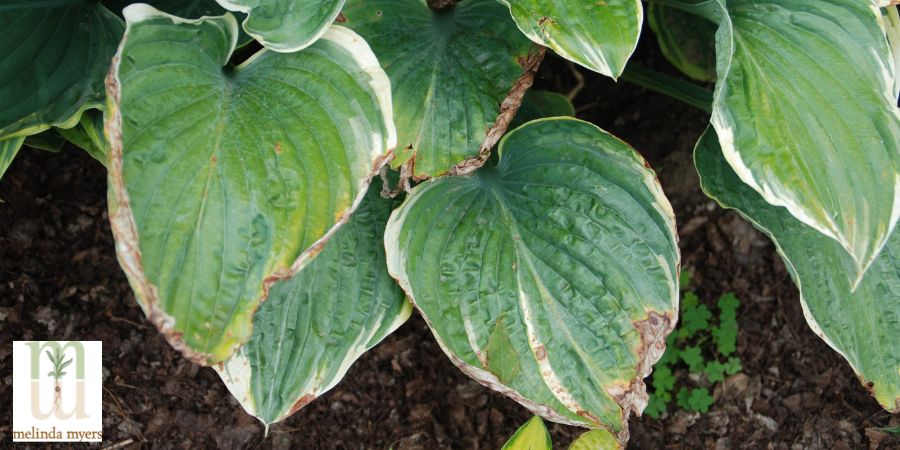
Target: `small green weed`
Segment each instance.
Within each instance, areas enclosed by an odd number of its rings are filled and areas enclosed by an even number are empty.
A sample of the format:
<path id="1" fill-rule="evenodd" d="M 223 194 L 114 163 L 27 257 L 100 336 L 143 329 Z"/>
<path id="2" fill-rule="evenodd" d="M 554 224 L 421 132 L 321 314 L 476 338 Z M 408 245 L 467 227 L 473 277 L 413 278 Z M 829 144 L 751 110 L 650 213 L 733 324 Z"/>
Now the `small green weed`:
<path id="1" fill-rule="evenodd" d="M 709 389 L 716 383 L 724 381 L 725 377 L 742 371 L 741 360 L 735 355 L 738 326 L 736 316 L 740 301 L 733 293 L 726 293 L 719 298 L 716 309 L 718 317 L 705 305 L 700 302 L 696 294 L 688 290 L 692 274 L 686 271 L 681 274 L 680 287 L 684 293 L 681 303 L 681 321 L 678 327 L 667 339 L 666 351 L 655 367 L 650 382 L 652 389 L 648 405 L 644 413 L 653 418 L 660 418 L 666 411 L 674 396 L 678 407 L 688 411 L 707 412 L 714 401 Z M 677 377 L 676 372 L 680 365 L 686 367 L 689 373 L 702 375 L 699 386 L 688 386 L 687 377 Z"/>

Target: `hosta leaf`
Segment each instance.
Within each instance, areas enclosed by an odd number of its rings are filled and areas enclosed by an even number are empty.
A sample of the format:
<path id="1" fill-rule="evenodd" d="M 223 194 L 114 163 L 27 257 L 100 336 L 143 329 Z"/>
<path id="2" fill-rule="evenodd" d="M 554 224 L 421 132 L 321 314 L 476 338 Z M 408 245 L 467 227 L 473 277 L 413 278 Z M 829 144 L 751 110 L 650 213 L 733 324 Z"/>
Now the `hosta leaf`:
<path id="1" fill-rule="evenodd" d="M 530 43 L 516 28 L 505 8 L 494 0 L 465 0 L 446 10 L 433 11 L 421 0 L 350 0 L 342 12 L 346 25 L 368 40 L 391 80 L 395 112 L 394 117 L 399 136 L 397 156 L 392 163 L 395 167 L 414 159 L 414 176 L 421 178 L 443 174 L 456 164 L 476 155 L 487 131 L 498 117 L 499 105 L 523 70 L 518 61 L 527 56 Z"/>
<path id="2" fill-rule="evenodd" d="M 359 208 L 354 212 L 350 221 L 331 238 L 319 255 L 300 272 L 287 280 L 278 281 L 270 287 L 269 297 L 258 309 L 254 318 L 254 330 L 251 339 L 223 365 L 215 367 L 231 391 L 249 413 L 254 415 L 267 425 L 282 420 L 327 391 L 340 381 L 352 363 L 364 352 L 379 342 L 408 318 L 412 308 L 388 273 L 385 263 L 383 236 L 385 225 L 394 201 L 379 196 L 380 186 L 373 185 Z"/>
<path id="3" fill-rule="evenodd" d="M 120 15 L 123 9 L 130 4 L 139 3 L 146 3 L 163 12 L 187 19 L 198 19 L 204 16 L 215 16 L 224 14 L 227 10 L 220 5 L 216 0 L 107 0 L 103 3 L 111 10 Z M 253 38 L 241 30 L 238 36 L 237 47 L 241 47 L 253 41 Z M 238 20 L 242 20 L 247 15 L 239 13 L 234 14 Z"/>
<path id="4" fill-rule="evenodd" d="M 61 151 L 68 140 L 60 133 L 60 129 L 56 128 L 52 128 L 36 134 L 28 136 L 24 141 L 23 145 L 30 148 L 41 150 L 53 153 L 57 153 Z"/>
<path id="5" fill-rule="evenodd" d="M 385 235 L 389 270 L 426 318 L 439 344 L 461 370 L 481 383 L 515 399 L 535 413 L 553 421 L 591 427 L 604 427 L 627 435 L 625 418 L 632 412 L 641 412 L 647 400 L 643 379 L 663 353 L 665 336 L 671 331 L 677 309 L 679 259 L 672 210 L 652 172 L 628 145 L 590 124 L 569 117 L 535 120 L 509 133 L 499 144 L 499 162 L 469 176 L 447 177 L 421 184 L 391 216 Z"/>
<path id="6" fill-rule="evenodd" d="M 69 129 L 58 129 L 57 131 L 68 141 L 85 151 L 102 164 L 107 167 L 109 148 L 103 132 L 103 113 L 98 110 L 89 110 L 83 114 L 77 126 Z"/>
<path id="7" fill-rule="evenodd" d="M 19 0 L 8 0 L 0 4 L 0 27 L 3 31 L 3 44 L 0 56 L 0 138 L 35 134 L 52 126 L 70 127 L 76 124 L 82 111 L 103 105 L 103 79 L 123 31 L 122 21 L 98 2 L 92 1 L 54 0 L 39 1 Z"/>
<path id="8" fill-rule="evenodd" d="M 726 158 L 740 178 L 773 205 L 786 207 L 793 216 L 839 242 L 853 258 L 848 277 L 856 285 L 889 237 L 900 213 L 900 113 L 895 105 L 892 55 L 879 22 L 881 13 L 866 0 L 728 0 L 717 37 L 718 76 L 712 120 Z"/>
<path id="9" fill-rule="evenodd" d="M 223 7 L 232 11 L 247 13 L 248 17 L 243 22 L 243 30 L 269 49 L 280 52 L 294 52 L 307 47 L 320 37 L 339 14 L 345 0 L 216 0 Z"/>
<path id="10" fill-rule="evenodd" d="M 568 450 L 620 450 L 624 448 L 608 430 L 591 430 L 578 437 L 571 445 Z"/>
<path id="11" fill-rule="evenodd" d="M 112 70 L 108 88 L 107 130 L 110 143 L 110 213 L 119 259 L 146 314 L 175 347 L 191 359 L 202 363 L 219 362 L 250 337 L 252 314 L 272 283 L 301 269 L 361 200 L 371 177 L 395 143 L 388 80 L 364 41 L 347 28 L 334 27 L 309 49 L 288 55 L 263 50 L 236 68 L 224 67 L 235 45 L 238 27 L 232 15 L 196 20 L 177 19 L 145 5 L 132 5 L 124 10 L 128 27 Z"/>
<path id="12" fill-rule="evenodd" d="M 549 117 L 567 116 L 574 117 L 575 113 L 574 107 L 569 99 L 564 95 L 555 92 L 530 89 L 525 94 L 521 105 L 510 125 L 510 130 L 532 120 Z"/>
<path id="13" fill-rule="evenodd" d="M 838 243 L 802 223 L 783 208 L 770 205 L 755 191 L 744 185 L 722 156 L 714 132 L 709 129 L 695 148 L 695 160 L 704 191 L 725 207 L 735 209 L 773 239 L 799 290 L 805 316 L 812 329 L 847 360 L 878 401 L 887 409 L 897 413 L 900 408 L 900 339 L 897 332 L 900 327 L 900 260 L 900 232 L 895 230 L 884 249 L 868 271 L 855 291 L 851 291 L 850 283 L 843 274 L 846 266 L 854 263 Z"/>
<path id="14" fill-rule="evenodd" d="M 23 137 L 14 137 L 0 140 L 0 180 L 8 168 L 11 164 L 17 154 L 23 143 L 25 138 Z"/>
<path id="15" fill-rule="evenodd" d="M 504 446 L 500 450 L 552 450 L 552 442 L 549 434 L 543 422 L 539 416 L 535 416 L 517 430 Z"/>
<path id="16" fill-rule="evenodd" d="M 900 14 L 898 14 L 898 7 L 894 6 L 882 8 L 881 13 L 882 25 L 891 50 L 893 62 L 894 84 L 894 98 L 900 97 Z"/>
<path id="17" fill-rule="evenodd" d="M 659 46 L 666 59 L 682 72 L 691 77 L 703 81 L 714 81 L 716 77 L 716 61 L 715 36 L 717 27 L 715 23 L 700 16 L 683 11 L 673 7 L 651 2 L 648 13 L 648 23 L 656 35 Z"/>
<path id="18" fill-rule="evenodd" d="M 637 44 L 643 20 L 643 9 L 639 0 L 606 0 L 601 2 L 578 0 L 498 0 L 509 7 L 513 18 L 521 30 L 533 41 L 550 48 L 563 57 L 596 72 L 616 78 L 620 75 Z"/>

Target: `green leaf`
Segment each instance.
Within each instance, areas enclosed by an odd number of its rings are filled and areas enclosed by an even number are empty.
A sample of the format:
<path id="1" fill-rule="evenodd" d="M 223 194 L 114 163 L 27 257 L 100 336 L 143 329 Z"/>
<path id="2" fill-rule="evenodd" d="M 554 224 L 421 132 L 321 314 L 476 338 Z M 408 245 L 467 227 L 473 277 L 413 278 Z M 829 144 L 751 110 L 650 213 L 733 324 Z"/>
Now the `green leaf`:
<path id="1" fill-rule="evenodd" d="M 432 11 L 424 1 L 349 0 L 342 13 L 346 20 L 343 24 L 355 30 L 369 42 L 391 80 L 396 124 L 399 138 L 394 167 L 410 161 L 413 166 L 413 175 L 418 178 L 432 177 L 446 173 L 456 164 L 476 155 L 487 131 L 497 119 L 501 104 L 515 81 L 524 72 L 518 61 L 527 57 L 530 43 L 516 28 L 506 9 L 493 0 L 466 0 L 446 10 Z"/>
<path id="2" fill-rule="evenodd" d="M 895 73 L 891 51 L 880 25 L 880 12 L 867 0 L 728 0 L 716 0 L 724 12 L 717 37 L 718 76 L 712 120 L 726 159 L 739 177 L 772 205 L 785 207 L 795 218 L 837 241 L 853 257 L 844 275 L 856 287 L 887 241 L 900 215 L 900 117 L 894 93 Z"/>
<path id="3" fill-rule="evenodd" d="M 301 50 L 309 46 L 322 36 L 341 11 L 345 0 L 215 0 L 227 10 L 249 14 L 242 24 L 244 31 L 269 49 L 279 52 L 289 53 Z"/>
<path id="4" fill-rule="evenodd" d="M 389 270 L 421 311 L 442 348 L 459 368 L 476 380 L 511 397 L 550 421 L 622 431 L 629 413 L 642 410 L 647 399 L 642 380 L 662 354 L 664 337 L 671 331 L 676 313 L 678 252 L 671 208 L 653 174 L 639 155 L 626 144 L 589 123 L 569 118 L 535 120 L 507 134 L 499 145 L 496 165 L 489 164 L 470 176 L 445 177 L 418 185 L 391 217 L 385 235 Z M 518 358 L 519 373 L 507 381 L 493 371 L 492 360 Z M 497 327 L 504 327 L 505 345 L 490 345 Z"/>
<path id="5" fill-rule="evenodd" d="M 719 326 L 713 329 L 712 332 L 713 338 L 715 342 L 717 351 L 720 355 L 727 356 L 733 353 L 736 349 L 737 323 L 732 320 L 721 320 Z"/>
<path id="6" fill-rule="evenodd" d="M 616 78 L 621 74 L 628 60 L 636 47 L 643 20 L 643 10 L 639 0 L 606 0 L 602 2 L 594 2 L 579 0 L 498 0 L 509 7 L 513 18 L 521 31 L 536 43 L 549 47 L 561 56 L 596 72 Z"/>
<path id="7" fill-rule="evenodd" d="M 535 416 L 517 430 L 501 450 L 552 450 L 552 444 L 550 436 L 543 422 L 539 416 Z"/>
<path id="8" fill-rule="evenodd" d="M 0 140 L 0 180 L 2 178 L 14 159 L 22 145 L 25 139 L 24 137 L 16 137 Z"/>
<path id="9" fill-rule="evenodd" d="M 685 292 L 681 301 L 681 305 L 682 309 L 686 309 L 696 307 L 699 303 L 699 299 L 694 292 Z"/>
<path id="10" fill-rule="evenodd" d="M 36 134 L 28 136 L 23 144 L 24 146 L 53 153 L 57 153 L 61 151 L 67 141 L 60 132 L 60 129 L 56 128 L 51 128 Z"/>
<path id="11" fill-rule="evenodd" d="M 692 273 L 688 271 L 684 270 L 679 274 L 679 286 L 680 290 L 684 290 L 689 289 L 692 278 Z"/>
<path id="12" fill-rule="evenodd" d="M 237 68 L 224 67 L 234 48 L 238 27 L 232 15 L 194 20 L 179 19 L 138 3 L 124 10 L 128 28 L 111 75 L 107 128 L 110 139 L 110 215 L 120 261 L 144 311 L 172 345 L 197 363 L 213 363 L 223 360 L 251 336 L 252 313 L 265 298 L 272 283 L 296 273 L 314 257 L 363 197 L 371 177 L 381 167 L 386 151 L 395 145 L 388 80 L 362 38 L 344 27 L 332 27 L 316 44 L 301 52 L 283 54 L 262 50 Z"/>
<path id="13" fill-rule="evenodd" d="M 842 273 L 850 258 L 840 245 L 797 220 L 786 209 L 769 205 L 753 190 L 743 184 L 722 156 L 714 132 L 708 129 L 695 148 L 695 159 L 703 190 L 723 206 L 735 209 L 773 239 L 787 267 L 799 289 L 804 314 L 812 329 L 849 362 L 864 383 L 871 383 L 869 390 L 887 410 L 897 411 L 900 400 L 900 342 L 896 331 L 900 320 L 900 275 L 900 233 L 896 232 L 854 292 Z"/>
<path id="14" fill-rule="evenodd" d="M 83 114 L 77 126 L 69 129 L 58 129 L 57 131 L 67 140 L 85 151 L 106 167 L 109 153 L 109 146 L 103 133 L 103 113 L 97 110 L 89 110 Z"/>
<path id="15" fill-rule="evenodd" d="M 228 11 L 214 0 L 105 0 L 102 2 L 112 11 L 121 16 L 122 16 L 122 10 L 128 5 L 136 3 L 146 3 L 163 12 L 187 19 L 198 19 L 204 16 L 215 16 L 222 15 Z M 236 47 L 240 48 L 253 41 L 253 37 L 240 30 Z M 246 14 L 239 13 L 235 13 L 236 18 L 240 21 L 246 18 Z"/>
<path id="16" fill-rule="evenodd" d="M 511 130 L 529 121 L 541 118 L 565 116 L 574 117 L 575 113 L 574 107 L 569 99 L 564 95 L 555 92 L 530 89 L 525 94 L 521 105 L 510 125 Z"/>
<path id="17" fill-rule="evenodd" d="M 709 381 L 713 383 L 724 381 L 725 365 L 717 361 L 711 361 L 704 367 L 703 372 Z"/>
<path id="18" fill-rule="evenodd" d="M 667 365 L 657 364 L 652 374 L 652 385 L 656 392 L 662 392 L 669 391 L 674 387 L 675 381 L 675 377 L 671 370 Z"/>
<path id="19" fill-rule="evenodd" d="M 691 391 L 689 397 L 686 399 L 687 409 L 693 411 L 704 413 L 708 412 L 709 408 L 713 403 L 714 399 L 706 388 L 696 388 Z"/>
<path id="20" fill-rule="evenodd" d="M 690 308 L 684 308 L 682 314 L 682 325 L 683 329 L 687 330 L 687 337 L 695 335 L 697 331 L 706 330 L 709 326 L 708 320 L 712 318 L 712 314 L 706 306 L 702 304 L 700 304 Z"/>
<path id="21" fill-rule="evenodd" d="M 686 346 L 680 353 L 681 359 L 689 366 L 689 370 L 693 373 L 701 373 L 705 363 L 700 346 Z"/>
<path id="22" fill-rule="evenodd" d="M 394 202 L 380 197 L 380 186 L 373 185 L 360 206 L 348 222 L 327 243 L 321 253 L 300 272 L 289 279 L 275 282 L 270 288 L 269 297 L 255 313 L 253 334 L 249 341 L 222 366 L 215 366 L 231 392 L 249 413 L 257 417 L 266 425 L 283 420 L 337 384 L 354 361 L 402 324 L 410 315 L 412 307 L 388 273 L 385 263 L 383 233 Z"/>
<path id="23" fill-rule="evenodd" d="M 101 107 L 104 96 L 104 77 L 123 31 L 122 21 L 98 2 L 62 0 L 31 1 L 27 0 L 7 0 L 0 8 L 0 26 L 5 44 L 0 52 L 0 100 L 0 138 L 33 135 L 52 126 L 67 128 L 75 125 L 84 109 Z"/>
<path id="24" fill-rule="evenodd" d="M 679 407 L 684 410 L 691 410 L 690 398 L 691 394 L 690 389 L 686 388 L 680 388 L 676 396 L 676 402 Z"/>
<path id="25" fill-rule="evenodd" d="M 735 357 L 729 357 L 724 366 L 724 370 L 727 375 L 733 375 L 739 373 L 742 369 L 742 365 L 739 358 Z"/>
<path id="26" fill-rule="evenodd" d="M 895 6 L 881 7 L 881 13 L 882 25 L 891 50 L 895 70 L 894 79 L 894 98 L 900 97 L 900 75 L 896 72 L 900 66 L 900 14 L 898 14 L 898 7 Z"/>
<path id="27" fill-rule="evenodd" d="M 740 305 L 740 300 L 732 293 L 730 292 L 723 295 L 717 302 L 717 306 L 721 314 L 734 316 L 737 310 Z"/>
<path id="28" fill-rule="evenodd" d="M 595 430 L 591 430 L 582 434 L 572 443 L 568 450 L 620 450 L 624 448 L 613 434 L 606 430 L 600 429 Z"/>
<path id="29" fill-rule="evenodd" d="M 658 420 L 667 410 L 667 402 L 660 396 L 655 392 L 650 397 L 648 404 L 642 414 Z"/>
<path id="30" fill-rule="evenodd" d="M 651 2 L 648 13 L 648 23 L 656 35 L 659 46 L 666 59 L 682 72 L 695 79 L 703 81 L 716 81 L 716 61 L 715 36 L 717 27 L 715 23 L 704 18 L 673 7 Z"/>

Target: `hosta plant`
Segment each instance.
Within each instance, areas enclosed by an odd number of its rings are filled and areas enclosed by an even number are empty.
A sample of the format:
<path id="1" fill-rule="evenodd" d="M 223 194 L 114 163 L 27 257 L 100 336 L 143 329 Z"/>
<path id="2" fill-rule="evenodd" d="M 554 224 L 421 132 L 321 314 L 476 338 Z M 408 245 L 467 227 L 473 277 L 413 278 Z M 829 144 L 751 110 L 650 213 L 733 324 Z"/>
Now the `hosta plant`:
<path id="1" fill-rule="evenodd" d="M 633 148 L 595 125 L 576 119 L 568 97 L 529 89 L 543 59 L 550 51 L 582 68 L 662 91 L 711 113 L 710 127 L 697 145 L 695 158 L 704 191 L 726 207 L 735 209 L 772 238 L 796 282 L 809 325 L 848 361 L 877 400 L 889 411 L 900 410 L 900 241 L 894 228 L 900 214 L 900 114 L 897 107 L 900 27 L 896 7 L 876 0 L 649 0 L 556 0 L 208 0 L 151 2 L 67 0 L 12 0 L 0 5 L 0 20 L 7 38 L 0 61 L 0 175 L 22 146 L 58 151 L 66 140 L 90 153 L 108 168 L 109 214 L 119 260 L 144 312 L 172 346 L 197 364 L 213 366 L 246 410 L 268 425 L 286 418 L 333 387 L 357 358 L 403 323 L 415 306 L 450 360 L 469 376 L 551 421 L 604 430 L 624 446 L 629 415 L 642 413 L 648 402 L 645 383 L 677 322 L 680 260 L 674 214 L 651 168 Z M 688 76 L 716 84 L 714 91 L 628 64 L 643 27 L 645 11 L 664 55 Z"/>

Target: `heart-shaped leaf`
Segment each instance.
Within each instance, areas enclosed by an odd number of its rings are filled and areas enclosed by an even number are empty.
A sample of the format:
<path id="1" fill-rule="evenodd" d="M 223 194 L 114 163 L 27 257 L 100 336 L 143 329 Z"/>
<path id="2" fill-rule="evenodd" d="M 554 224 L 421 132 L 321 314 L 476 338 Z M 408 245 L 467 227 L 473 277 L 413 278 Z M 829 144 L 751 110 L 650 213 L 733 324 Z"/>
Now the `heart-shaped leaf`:
<path id="1" fill-rule="evenodd" d="M 443 174 L 462 161 L 476 155 L 488 129 L 493 125 L 500 111 L 500 104 L 523 71 L 519 61 L 527 56 L 530 43 L 518 30 L 504 7 L 493 0 L 468 0 L 443 10 L 435 11 L 429 8 L 424 1 L 350 0 L 343 11 L 344 25 L 353 29 L 369 41 L 392 82 L 396 124 L 399 138 L 397 156 L 391 164 L 396 167 L 411 160 L 414 177 L 425 178 Z"/>
<path id="2" fill-rule="evenodd" d="M 895 71 L 887 41 L 880 26 L 880 12 L 865 0 L 728 0 L 716 0 L 723 11 L 717 38 L 718 76 L 712 120 L 726 158 L 740 178 L 771 204 L 786 207 L 793 216 L 839 242 L 854 259 L 848 278 L 855 286 L 888 239 L 900 215 L 900 116 L 894 95 Z"/>
<path id="3" fill-rule="evenodd" d="M 755 191 L 744 184 L 724 159 L 713 130 L 707 130 L 695 148 L 695 161 L 703 190 L 724 207 L 735 209 L 773 239 L 799 290 L 804 313 L 811 328 L 848 361 L 861 380 L 883 407 L 895 413 L 900 411 L 900 339 L 897 334 L 900 321 L 900 232 L 894 231 L 885 247 L 854 291 L 843 273 L 855 263 L 839 244 L 796 219 L 784 208 L 770 205 Z"/>
<path id="4" fill-rule="evenodd" d="M 326 32 L 320 41 L 302 52 L 283 54 L 262 50 L 237 68 L 226 66 L 237 36 L 237 23 L 231 15 L 194 20 L 177 18 L 140 4 L 125 8 L 127 29 L 108 81 L 107 129 L 110 146 L 110 213 L 119 259 L 147 316 L 184 355 L 200 363 L 220 362 L 251 336 L 252 313 L 265 298 L 271 284 L 300 270 L 361 200 L 372 174 L 376 172 L 395 143 L 388 80 L 365 41 L 347 28 L 335 27 Z"/>
<path id="5" fill-rule="evenodd" d="M 75 125 L 84 109 L 100 107 L 104 100 L 103 80 L 124 28 L 120 19 L 96 1 L 48 0 L 43 1 L 9 0 L 0 5 L 0 27 L 3 31 L 4 44 L 0 53 L 0 138 L 33 135 L 52 126 L 67 128 Z"/>
<path id="6" fill-rule="evenodd" d="M 715 37 L 717 24 L 701 16 L 695 15 L 664 4 L 651 3 L 648 12 L 648 23 L 656 35 L 663 56 L 682 72 L 691 77 L 703 81 L 714 81 L 716 77 L 716 60 Z"/>
<path id="7" fill-rule="evenodd" d="M 269 49 L 280 52 L 293 52 L 306 48 L 322 36 L 341 11 L 345 0 L 216 0 L 223 7 L 231 11 L 247 13 L 248 17 L 243 22 L 243 30 Z"/>
<path id="8" fill-rule="evenodd" d="M 550 48 L 561 56 L 596 72 L 616 78 L 622 73 L 627 62 L 637 45 L 643 20 L 643 9 L 639 0 L 607 0 L 603 1 L 565 0 L 498 0 L 510 8 L 513 18 L 521 30 L 533 41 Z"/>
<path id="9" fill-rule="evenodd" d="M 111 10 L 116 13 L 121 15 L 122 10 L 128 5 L 136 3 L 145 3 L 163 12 L 187 19 L 198 19 L 204 16 L 217 16 L 223 14 L 228 11 L 215 0 L 106 0 L 103 3 Z M 241 30 L 238 36 L 237 48 L 240 48 L 253 41 L 253 38 Z M 245 14 L 235 13 L 238 20 L 245 18 Z"/>
<path id="10" fill-rule="evenodd" d="M 499 144 L 499 162 L 467 176 L 446 177 L 420 184 L 390 218 L 385 235 L 389 270 L 423 314 L 443 350 L 459 368 L 479 382 L 513 398 L 534 412 L 552 421 L 583 426 L 609 428 L 625 439 L 628 414 L 642 411 L 647 401 L 643 379 L 662 355 L 677 314 L 679 257 L 672 210 L 650 168 L 628 145 L 591 124 L 570 118 L 551 118 L 531 122 L 509 133 Z"/>
<path id="11" fill-rule="evenodd" d="M 288 279 L 275 282 L 270 288 L 269 297 L 255 313 L 253 336 L 241 349 L 216 369 L 231 391 L 249 413 L 257 417 L 267 425 L 284 419 L 327 391 L 339 382 L 354 361 L 402 324 L 410 315 L 412 308 L 388 273 L 385 263 L 383 238 L 384 228 L 394 202 L 380 197 L 380 186 L 373 186 L 352 217 L 328 242 L 320 254 L 299 273 Z"/>

